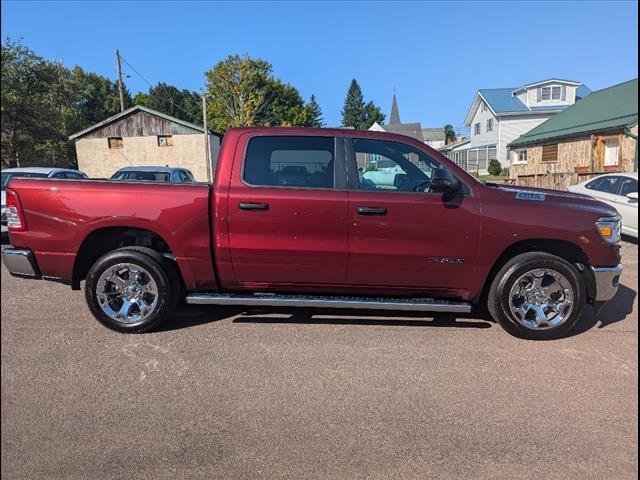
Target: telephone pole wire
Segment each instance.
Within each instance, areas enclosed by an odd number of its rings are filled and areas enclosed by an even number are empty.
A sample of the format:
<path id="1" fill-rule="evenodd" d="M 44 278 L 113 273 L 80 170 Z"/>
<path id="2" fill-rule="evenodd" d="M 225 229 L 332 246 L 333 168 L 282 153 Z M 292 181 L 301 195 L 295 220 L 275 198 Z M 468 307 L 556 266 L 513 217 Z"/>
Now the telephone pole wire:
<path id="1" fill-rule="evenodd" d="M 121 68 L 121 63 L 119 51 L 120 50 L 116 49 L 115 54 L 116 58 L 117 74 L 117 79 L 119 95 L 120 102 L 121 112 L 125 110 L 124 91 Z"/>

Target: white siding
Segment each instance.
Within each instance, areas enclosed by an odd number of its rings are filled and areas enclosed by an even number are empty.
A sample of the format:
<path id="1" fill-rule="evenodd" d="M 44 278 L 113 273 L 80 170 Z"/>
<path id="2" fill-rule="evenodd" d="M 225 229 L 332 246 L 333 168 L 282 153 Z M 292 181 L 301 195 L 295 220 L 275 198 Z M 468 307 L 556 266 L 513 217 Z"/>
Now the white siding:
<path id="1" fill-rule="evenodd" d="M 528 103 L 528 91 L 526 90 L 524 90 L 517 94 L 516 96 L 523 104 L 527 105 Z"/>
<path id="2" fill-rule="evenodd" d="M 471 141 L 469 146 L 473 147 L 486 145 L 497 144 L 498 140 L 498 121 L 488 107 L 483 113 L 482 110 L 482 106 L 479 106 L 474 116 L 470 126 L 471 130 Z M 493 119 L 493 132 L 487 132 L 487 119 Z M 475 135 L 475 124 L 480 122 L 480 135 Z"/>
<path id="3" fill-rule="evenodd" d="M 437 149 L 445 145 L 445 141 L 441 140 L 438 140 L 434 141 L 426 141 L 425 144 L 435 149 Z"/>
<path id="4" fill-rule="evenodd" d="M 516 116 L 511 116 L 501 117 L 500 126 L 500 141 L 498 157 L 503 167 L 509 167 L 509 159 L 507 155 L 507 145 L 523 134 L 528 132 L 552 116 L 554 114 L 534 114 L 536 115 Z"/>
<path id="5" fill-rule="evenodd" d="M 552 82 L 538 85 L 529 89 L 529 107 L 541 107 L 561 105 L 562 106 L 572 105 L 575 101 L 575 95 L 576 87 L 572 85 L 566 85 Z M 551 98 L 548 100 L 538 101 L 538 89 L 547 88 L 547 87 L 551 88 L 556 87 L 560 87 L 562 92 L 562 86 L 566 88 L 565 99 L 562 99 L 562 93 L 560 100 L 555 100 Z"/>

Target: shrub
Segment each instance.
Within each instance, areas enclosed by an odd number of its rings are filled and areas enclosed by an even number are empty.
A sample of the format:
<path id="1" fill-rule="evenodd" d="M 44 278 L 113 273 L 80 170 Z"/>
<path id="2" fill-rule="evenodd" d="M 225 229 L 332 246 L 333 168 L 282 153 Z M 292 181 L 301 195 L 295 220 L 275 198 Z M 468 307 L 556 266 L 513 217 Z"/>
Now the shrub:
<path id="1" fill-rule="evenodd" d="M 495 175 L 496 176 L 500 175 L 502 168 L 499 161 L 495 159 L 494 159 L 492 160 L 491 160 L 488 167 L 488 171 L 491 175 Z"/>

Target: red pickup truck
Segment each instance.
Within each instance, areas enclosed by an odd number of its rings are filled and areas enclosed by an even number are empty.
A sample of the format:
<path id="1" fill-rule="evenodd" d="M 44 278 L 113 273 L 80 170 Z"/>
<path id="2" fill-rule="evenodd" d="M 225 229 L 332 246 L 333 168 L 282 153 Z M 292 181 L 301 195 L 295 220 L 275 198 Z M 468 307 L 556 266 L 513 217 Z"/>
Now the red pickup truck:
<path id="1" fill-rule="evenodd" d="M 14 276 L 61 281 L 78 290 L 85 279 L 86 300 L 94 316 L 103 324 L 121 332 L 142 332 L 155 328 L 181 301 L 191 304 L 340 308 L 465 313 L 482 306 L 510 333 L 528 339 L 550 339 L 564 335 L 577 323 L 586 303 L 598 306 L 615 295 L 621 270 L 620 220 L 615 210 L 589 197 L 548 190 L 526 189 L 480 182 L 433 149 L 411 138 L 387 133 L 338 129 L 232 129 L 224 135 L 213 184 L 169 184 L 83 180 L 13 179 L 7 189 L 7 220 L 12 247 L 3 250 L 3 262 Z"/>

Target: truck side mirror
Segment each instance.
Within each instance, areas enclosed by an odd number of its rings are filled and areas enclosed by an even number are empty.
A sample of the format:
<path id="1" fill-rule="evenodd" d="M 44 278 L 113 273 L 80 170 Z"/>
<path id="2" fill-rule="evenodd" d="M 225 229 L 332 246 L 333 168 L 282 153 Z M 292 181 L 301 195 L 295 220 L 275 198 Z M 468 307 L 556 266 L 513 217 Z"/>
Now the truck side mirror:
<path id="1" fill-rule="evenodd" d="M 638 193 L 637 191 L 635 192 L 630 192 L 626 195 L 627 197 L 628 198 L 634 200 L 638 200 Z"/>
<path id="2" fill-rule="evenodd" d="M 437 193 L 455 193 L 459 191 L 460 187 L 460 181 L 455 177 L 446 169 L 442 168 L 438 168 L 433 171 L 430 186 L 430 191 Z"/>

